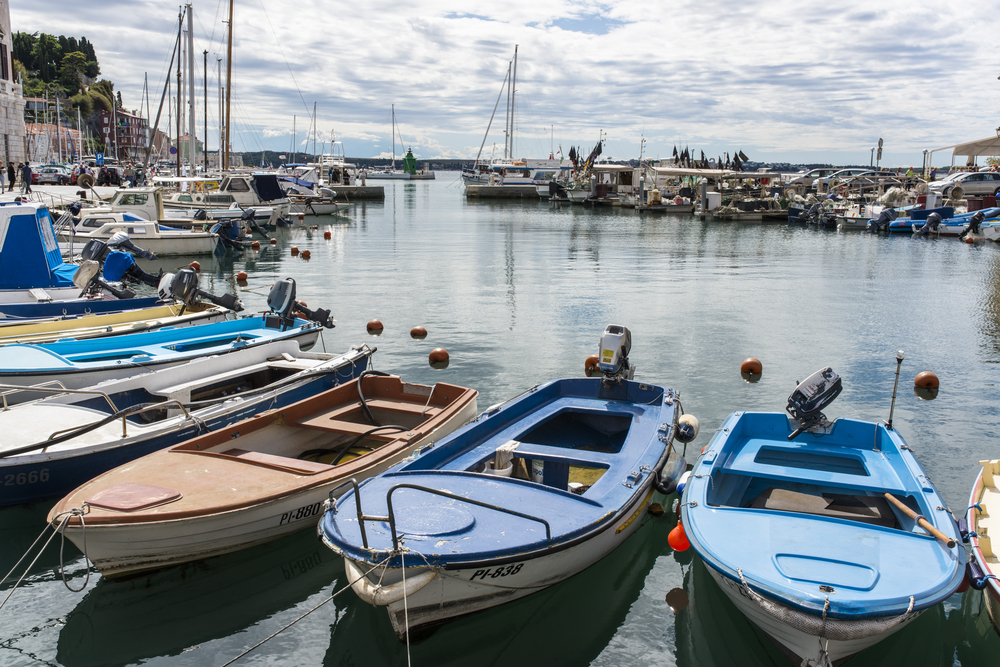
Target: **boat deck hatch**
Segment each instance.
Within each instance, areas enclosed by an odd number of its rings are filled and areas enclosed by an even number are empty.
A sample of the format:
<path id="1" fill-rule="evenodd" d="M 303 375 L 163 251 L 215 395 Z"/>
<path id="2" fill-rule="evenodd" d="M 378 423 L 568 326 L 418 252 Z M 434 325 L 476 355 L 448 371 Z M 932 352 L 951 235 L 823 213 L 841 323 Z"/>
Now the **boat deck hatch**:
<path id="1" fill-rule="evenodd" d="M 562 411 L 517 438 L 523 443 L 609 453 L 618 453 L 624 445 L 633 417 L 624 415 L 578 411 Z"/>
<path id="2" fill-rule="evenodd" d="M 899 528 L 898 522 L 888 503 L 883 497 L 873 496 L 826 493 L 807 493 L 772 487 L 759 494 L 748 506 L 755 509 L 766 509 L 801 513 L 833 518 L 843 519 L 892 528 Z"/>
<path id="3" fill-rule="evenodd" d="M 755 463 L 779 466 L 822 471 L 849 475 L 870 476 L 863 462 L 855 458 L 835 456 L 813 452 L 798 451 L 784 448 L 761 447 L 754 459 Z"/>

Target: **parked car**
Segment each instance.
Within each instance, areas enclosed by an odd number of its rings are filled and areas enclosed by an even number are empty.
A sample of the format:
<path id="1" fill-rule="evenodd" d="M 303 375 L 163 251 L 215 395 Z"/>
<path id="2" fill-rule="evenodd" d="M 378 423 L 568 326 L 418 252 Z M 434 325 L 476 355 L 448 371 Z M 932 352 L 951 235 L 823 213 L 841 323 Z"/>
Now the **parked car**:
<path id="1" fill-rule="evenodd" d="M 65 185 L 70 182 L 70 174 L 64 167 L 53 165 L 47 165 L 32 170 L 32 184 L 48 184 Z"/>
<path id="2" fill-rule="evenodd" d="M 824 190 L 828 190 L 832 184 L 835 185 L 847 180 L 853 178 L 871 170 L 866 168 L 846 168 L 838 170 L 833 173 L 816 179 L 812 185 L 812 189 L 818 189 L 821 184 Z"/>
<path id="3" fill-rule="evenodd" d="M 943 179 L 929 183 L 929 191 L 941 193 L 945 198 L 960 199 L 966 196 L 977 196 L 1000 195 L 1000 172 L 956 172 Z"/>
<path id="4" fill-rule="evenodd" d="M 827 167 L 823 168 L 815 168 L 805 173 L 793 175 L 786 185 L 793 188 L 801 194 L 813 187 L 814 181 L 818 178 L 828 176 L 838 171 L 838 168 L 832 167 Z"/>

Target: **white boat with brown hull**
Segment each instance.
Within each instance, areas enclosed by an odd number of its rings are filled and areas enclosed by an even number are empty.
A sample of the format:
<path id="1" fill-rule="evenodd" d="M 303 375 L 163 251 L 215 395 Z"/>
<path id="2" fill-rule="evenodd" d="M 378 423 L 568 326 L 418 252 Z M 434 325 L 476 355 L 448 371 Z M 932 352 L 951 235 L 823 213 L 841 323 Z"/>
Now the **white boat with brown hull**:
<path id="1" fill-rule="evenodd" d="M 430 386 L 404 383 L 396 376 L 365 376 L 277 411 L 268 411 L 240 423 L 150 455 L 98 477 L 70 493 L 51 510 L 50 521 L 71 508 L 85 508 L 84 525 L 74 517 L 62 528 L 66 536 L 85 549 L 90 560 L 105 576 L 124 575 L 228 553 L 315 526 L 324 502 L 350 479 L 362 479 L 385 470 L 470 420 L 476 413 L 477 391 L 443 383 Z"/>

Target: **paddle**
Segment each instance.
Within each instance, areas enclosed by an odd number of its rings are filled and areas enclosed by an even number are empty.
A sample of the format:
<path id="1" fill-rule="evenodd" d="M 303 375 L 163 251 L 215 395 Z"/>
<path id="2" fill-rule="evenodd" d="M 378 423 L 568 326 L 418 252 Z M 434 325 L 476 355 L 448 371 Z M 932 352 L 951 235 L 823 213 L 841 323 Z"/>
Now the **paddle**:
<path id="1" fill-rule="evenodd" d="M 908 516 L 913 519 L 923 528 L 936 538 L 946 544 L 949 548 L 953 548 L 956 544 L 955 540 L 948 537 L 928 522 L 923 516 L 919 515 L 890 493 L 886 492 L 883 496 Z"/>

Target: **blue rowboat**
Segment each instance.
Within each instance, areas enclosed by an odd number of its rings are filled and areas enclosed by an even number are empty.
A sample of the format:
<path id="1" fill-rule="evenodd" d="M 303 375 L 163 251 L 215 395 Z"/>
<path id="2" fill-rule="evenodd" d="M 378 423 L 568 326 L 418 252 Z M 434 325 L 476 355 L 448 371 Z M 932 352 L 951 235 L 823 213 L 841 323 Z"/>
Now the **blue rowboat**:
<path id="1" fill-rule="evenodd" d="M 901 217 L 891 222 L 888 227 L 888 231 L 892 233 L 907 233 L 915 231 L 921 227 L 925 222 L 930 214 L 937 213 L 943 219 L 948 219 L 954 217 L 954 208 L 949 206 L 929 209 L 912 210 L 909 217 Z"/>
<path id="2" fill-rule="evenodd" d="M 99 339 L 77 340 L 71 339 L 39 345 L 17 344 L 0 347 L 0 384 L 26 387 L 37 384 L 59 382 L 64 388 L 77 389 L 110 379 L 121 378 L 186 362 L 201 356 L 226 354 L 245 348 L 279 340 L 296 340 L 304 351 L 308 349 L 317 341 L 322 325 L 297 318 L 290 326 L 282 325 L 279 317 L 264 315 L 177 329 L 166 327 L 153 331 Z M 19 391 L 5 396 L 8 404 L 40 397 L 37 392 Z"/>
<path id="3" fill-rule="evenodd" d="M 0 428 L 9 434 L 0 447 L 0 506 L 26 503 L 61 496 L 106 471 L 206 432 L 212 432 L 265 411 L 279 409 L 352 380 L 363 373 L 374 350 L 362 345 L 342 355 L 300 353 L 294 341 L 278 341 L 155 371 L 25 403 L 0 413 Z"/>
<path id="4" fill-rule="evenodd" d="M 833 665 L 885 638 L 955 592 L 964 579 L 965 555 L 952 514 L 889 419 L 886 424 L 844 419 L 828 422 L 819 410 L 835 398 L 842 384 L 828 367 L 803 382 L 788 400 L 791 418 L 781 413 L 735 412 L 725 420 L 693 468 L 683 492 L 682 521 L 688 539 L 726 595 L 798 665 Z M 938 530 L 944 540 L 935 537 L 930 529 Z"/>
<path id="5" fill-rule="evenodd" d="M 613 371 L 601 378 L 555 380 L 533 388 L 502 406 L 497 406 L 415 458 L 385 472 L 331 501 L 318 529 L 322 542 L 343 557 L 356 594 L 370 604 L 386 607 L 397 637 L 405 638 L 409 632 L 524 597 L 575 575 L 610 553 L 638 528 L 657 491 L 672 492 L 685 463 L 673 444 L 681 413 L 678 396 L 673 390 L 628 379 L 635 368 L 608 358 Z M 620 345 L 601 346 L 617 360 Z"/>

